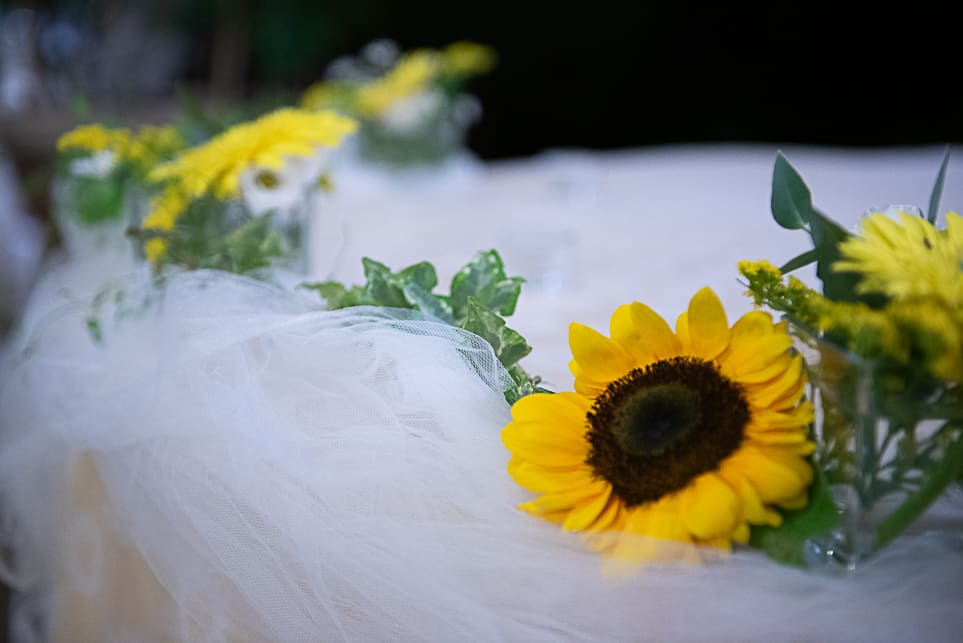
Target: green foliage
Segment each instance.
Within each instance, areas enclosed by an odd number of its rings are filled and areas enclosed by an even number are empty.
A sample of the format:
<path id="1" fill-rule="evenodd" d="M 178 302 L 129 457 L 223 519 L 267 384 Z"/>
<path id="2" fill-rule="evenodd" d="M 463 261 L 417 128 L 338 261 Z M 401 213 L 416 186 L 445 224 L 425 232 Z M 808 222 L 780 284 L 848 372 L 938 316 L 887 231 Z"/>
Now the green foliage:
<path id="1" fill-rule="evenodd" d="M 152 238 L 161 238 L 167 241 L 167 250 L 158 267 L 168 264 L 179 265 L 188 269 L 214 269 L 243 274 L 268 267 L 274 259 L 284 256 L 284 246 L 280 233 L 272 227 L 272 214 L 252 217 L 238 211 L 210 196 L 192 202 L 172 230 L 128 230 L 129 234 L 145 241 Z"/>
<path id="2" fill-rule="evenodd" d="M 502 260 L 495 250 L 482 251 L 455 274 L 450 287 L 450 295 L 432 293 L 438 282 L 436 270 L 430 262 L 421 262 L 407 267 L 398 272 L 392 272 L 386 265 L 368 258 L 362 259 L 366 283 L 362 286 L 348 286 L 332 281 L 304 284 L 300 287 L 316 291 L 325 301 L 330 310 L 363 305 L 416 310 L 441 321 L 476 334 L 492 346 L 494 354 L 508 371 L 516 385 L 504 393 L 510 403 L 537 390 L 538 378 L 531 378 L 518 364 L 532 349 L 516 330 L 507 326 L 503 316 L 514 314 L 523 279 L 506 275 Z"/>
<path id="3" fill-rule="evenodd" d="M 950 156 L 950 147 L 947 145 L 943 159 L 934 184 L 928 204 L 927 219 L 931 224 L 935 224 L 938 214 L 939 204 L 941 199 L 945 178 L 947 168 Z"/>
<path id="4" fill-rule="evenodd" d="M 774 218 L 778 224 L 787 229 L 804 229 L 809 222 L 812 205 L 811 193 L 802 178 L 792 165 L 788 162 L 781 152 L 777 152 L 773 173 L 771 203 L 771 208 Z"/>
<path id="5" fill-rule="evenodd" d="M 856 288 L 859 278 L 857 274 L 834 271 L 833 266 L 840 258 L 839 245 L 851 236 L 844 228 L 813 206 L 811 192 L 802 177 L 779 151 L 774 162 L 772 185 L 771 209 L 774 220 L 781 226 L 788 229 L 804 229 L 808 231 L 813 243 L 813 249 L 796 257 L 785 264 L 781 270 L 788 272 L 805 266 L 815 261 L 817 265 L 817 275 L 823 283 L 823 294 L 834 301 L 847 302 L 862 302 L 874 307 L 879 307 L 885 304 L 886 299 L 877 295 L 870 296 L 857 294 Z"/>

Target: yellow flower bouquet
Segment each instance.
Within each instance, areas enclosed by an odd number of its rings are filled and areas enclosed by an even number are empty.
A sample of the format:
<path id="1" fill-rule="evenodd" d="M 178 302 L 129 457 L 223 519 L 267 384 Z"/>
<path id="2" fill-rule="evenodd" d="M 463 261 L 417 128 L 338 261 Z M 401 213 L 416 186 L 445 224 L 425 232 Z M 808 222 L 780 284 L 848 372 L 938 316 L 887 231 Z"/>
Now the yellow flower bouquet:
<path id="1" fill-rule="evenodd" d="M 812 437 L 817 446 L 812 458 L 817 475 L 810 507 L 789 517 L 794 529 L 793 538 L 775 532 L 760 534 L 760 542 L 787 560 L 819 566 L 853 568 L 908 528 L 963 475 L 963 234 L 963 217 L 947 212 L 944 225 L 938 225 L 939 204 L 948 156 L 944 159 L 926 213 L 907 206 L 872 212 L 862 220 L 857 233 L 849 233 L 813 206 L 810 191 L 796 170 L 780 155 L 776 161 L 773 180 L 772 212 L 776 221 L 785 228 L 807 230 L 815 248 L 778 268 L 765 261 L 740 263 L 740 269 L 757 304 L 783 313 L 790 324 L 797 351 L 805 357 L 809 378 L 809 398 L 818 408 Z M 812 289 L 790 273 L 814 261 L 823 292 Z M 959 515 L 948 516 L 950 525 L 957 530 L 963 521 Z"/>
<path id="2" fill-rule="evenodd" d="M 97 123 L 77 127 L 61 136 L 57 145 L 58 154 L 53 198 L 56 220 L 70 250 L 79 254 L 93 249 L 102 250 L 106 247 L 126 246 L 123 230 L 128 224 L 136 223 L 155 188 L 148 179 L 148 174 L 155 165 L 169 160 L 187 145 L 177 128 L 145 126 L 135 131 L 125 128 L 109 128 Z"/>
<path id="3" fill-rule="evenodd" d="M 159 190 L 145 219 L 130 232 L 142 240 L 146 257 L 158 270 L 169 263 L 190 269 L 209 268 L 244 273 L 278 263 L 303 272 L 306 268 L 304 227 L 310 218 L 308 208 L 313 194 L 328 185 L 325 169 L 326 154 L 356 130 L 356 121 L 329 111 L 313 112 L 285 107 L 248 122 L 238 124 L 150 170 L 148 178 Z"/>

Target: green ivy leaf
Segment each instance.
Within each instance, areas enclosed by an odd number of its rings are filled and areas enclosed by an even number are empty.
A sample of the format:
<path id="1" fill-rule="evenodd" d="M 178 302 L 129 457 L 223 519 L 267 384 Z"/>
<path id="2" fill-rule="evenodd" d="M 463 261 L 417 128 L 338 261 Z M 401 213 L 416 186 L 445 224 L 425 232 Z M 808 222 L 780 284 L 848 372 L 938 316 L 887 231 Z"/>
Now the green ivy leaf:
<path id="1" fill-rule="evenodd" d="M 328 281 L 319 283 L 305 283 L 300 285 L 301 288 L 317 291 L 324 300 L 328 309 L 333 310 L 364 304 L 364 289 L 356 286 L 349 289 L 339 282 Z"/>
<path id="2" fill-rule="evenodd" d="M 512 367 L 520 360 L 531 352 L 531 348 L 518 332 L 506 326 L 504 319 L 473 297 L 468 297 L 467 312 L 464 322 L 461 327 L 480 336 L 492 346 L 496 356 L 506 368 Z"/>
<path id="3" fill-rule="evenodd" d="M 424 261 L 407 267 L 400 271 L 397 276 L 400 283 L 403 284 L 414 283 L 422 289 L 429 292 L 434 289 L 438 282 L 436 272 L 434 267 L 430 262 Z"/>
<path id="4" fill-rule="evenodd" d="M 766 552 L 773 559 L 783 563 L 799 566 L 805 566 L 804 547 L 807 540 L 826 533 L 838 524 L 838 512 L 824 475 L 817 469 L 815 473 L 814 481 L 809 490 L 810 503 L 802 510 L 783 512 L 783 522 L 780 527 L 760 526 L 752 527 L 750 545 Z"/>
<path id="5" fill-rule="evenodd" d="M 771 203 L 771 211 L 776 222 L 781 226 L 788 229 L 803 229 L 810 220 L 810 214 L 812 210 L 812 200 L 810 191 L 800 175 L 786 159 L 781 152 L 777 152 L 773 171 Z"/>
<path id="6" fill-rule="evenodd" d="M 942 162 L 930 196 L 927 214 L 927 219 L 931 224 L 935 224 L 938 214 L 945 178 L 947 168 L 950 156 L 950 148 L 948 145 L 945 150 L 944 157 Z"/>
<path id="7" fill-rule="evenodd" d="M 394 278 L 387 266 L 366 257 L 362 259 L 367 283 L 365 287 L 368 303 L 378 306 L 402 308 L 413 308 L 412 304 L 407 299 L 403 289 Z"/>
<path id="8" fill-rule="evenodd" d="M 451 310 L 441 298 L 435 295 L 414 281 L 409 281 L 402 286 L 403 292 L 407 300 L 413 307 L 446 323 L 453 324 L 453 319 Z"/>
<path id="9" fill-rule="evenodd" d="M 513 315 L 524 279 L 516 277 L 507 278 L 502 260 L 494 249 L 478 253 L 474 259 L 460 270 L 453 278 L 451 285 L 451 307 L 456 320 L 463 319 L 467 314 L 467 301 L 472 297 L 488 308 L 504 316 Z"/>

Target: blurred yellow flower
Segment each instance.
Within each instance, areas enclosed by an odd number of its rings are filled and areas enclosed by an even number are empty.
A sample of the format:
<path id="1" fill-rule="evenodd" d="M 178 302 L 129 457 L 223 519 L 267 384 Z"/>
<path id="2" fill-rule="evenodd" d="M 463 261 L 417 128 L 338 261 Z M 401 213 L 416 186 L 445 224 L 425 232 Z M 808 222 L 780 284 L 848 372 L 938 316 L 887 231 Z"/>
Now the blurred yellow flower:
<path id="1" fill-rule="evenodd" d="M 150 172 L 149 179 L 155 182 L 173 182 L 194 199 L 208 193 L 219 199 L 229 199 L 239 195 L 239 177 L 247 168 L 258 167 L 278 171 L 284 166 L 285 158 L 291 156 L 309 157 L 315 154 L 318 147 L 337 147 L 346 135 L 353 133 L 357 127 L 356 121 L 329 111 L 315 112 L 291 108 L 285 108 L 231 128 L 202 145 L 188 150 L 170 162 L 160 165 Z"/>
<path id="2" fill-rule="evenodd" d="M 94 153 L 105 151 L 110 151 L 116 154 L 130 142 L 131 132 L 127 129 L 111 129 L 99 124 L 89 124 L 80 126 L 62 135 L 57 142 L 57 150 L 61 152 L 69 150 L 80 150 Z"/>
<path id="3" fill-rule="evenodd" d="M 874 213 L 862 221 L 859 236 L 852 237 L 840 244 L 839 250 L 843 259 L 833 264 L 833 270 L 859 273 L 862 278 L 856 289 L 861 293 L 882 293 L 898 301 L 916 298 L 935 297 L 954 310 L 963 307 L 963 226 L 956 213 L 947 213 L 947 231 L 940 231 L 923 218 L 904 212 L 898 212 L 899 222 L 882 213 Z"/>
<path id="4" fill-rule="evenodd" d="M 406 53 L 389 72 L 380 78 L 360 87 L 357 93 L 357 107 L 361 115 L 368 117 L 376 117 L 383 114 L 398 102 L 424 91 L 436 77 L 440 67 L 439 56 L 435 51 L 422 49 Z"/>
<path id="5" fill-rule="evenodd" d="M 200 146 L 190 149 L 171 161 L 155 167 L 149 174 L 149 180 L 165 185 L 161 194 L 152 200 L 150 212 L 141 225 L 144 230 L 171 230 L 178 218 L 194 199 L 207 195 L 223 200 L 239 197 L 239 177 L 250 167 L 259 167 L 277 171 L 281 170 L 287 157 L 310 157 L 321 147 L 337 147 L 345 136 L 355 131 L 357 125 L 355 121 L 329 111 L 315 112 L 297 109 L 285 108 L 232 128 Z M 151 239 L 144 246 L 149 260 L 155 261 L 163 255 L 167 245 L 163 239 Z M 162 142 L 167 141 L 163 133 L 153 132 L 154 140 Z"/>

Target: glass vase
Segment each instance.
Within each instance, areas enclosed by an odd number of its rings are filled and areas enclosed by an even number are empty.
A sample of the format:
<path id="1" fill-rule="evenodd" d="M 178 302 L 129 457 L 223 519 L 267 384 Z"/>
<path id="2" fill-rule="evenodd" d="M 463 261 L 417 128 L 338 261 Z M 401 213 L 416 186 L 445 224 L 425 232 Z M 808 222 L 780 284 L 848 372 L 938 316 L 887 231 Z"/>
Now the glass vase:
<path id="1" fill-rule="evenodd" d="M 862 358 L 802 326 L 790 324 L 796 349 L 804 356 L 808 373 L 808 395 L 817 409 L 813 430 L 817 448 L 813 455 L 814 466 L 821 472 L 837 511 L 836 525 L 804 542 L 804 556 L 810 567 L 853 570 L 903 533 L 931 532 L 959 540 L 963 533 L 963 495 L 960 484 L 963 473 L 963 399 L 960 385 Z M 939 500 L 943 505 L 939 511 L 927 511 Z"/>

